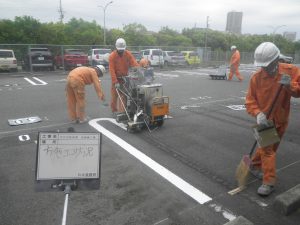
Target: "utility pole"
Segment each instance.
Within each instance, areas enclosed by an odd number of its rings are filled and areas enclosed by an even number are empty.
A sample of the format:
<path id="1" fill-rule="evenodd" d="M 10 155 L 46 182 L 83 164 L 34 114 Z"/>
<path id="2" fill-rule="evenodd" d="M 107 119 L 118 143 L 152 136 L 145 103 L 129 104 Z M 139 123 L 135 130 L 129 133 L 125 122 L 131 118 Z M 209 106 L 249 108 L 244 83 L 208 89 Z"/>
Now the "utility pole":
<path id="1" fill-rule="evenodd" d="M 103 9 L 104 23 L 104 45 L 106 45 L 106 31 L 105 20 L 105 16 L 106 10 L 109 5 L 113 3 L 113 1 L 108 2 L 105 6 L 98 6 L 101 7 Z"/>
<path id="2" fill-rule="evenodd" d="M 206 63 L 207 57 L 207 34 L 209 26 L 209 16 L 207 16 L 206 19 L 206 23 L 205 36 L 205 40 L 204 55 L 204 60 Z"/>
<path id="3" fill-rule="evenodd" d="M 58 8 L 60 22 L 63 23 L 64 13 L 66 12 L 63 11 L 62 4 L 61 0 L 60 0 L 59 5 L 59 10 Z"/>

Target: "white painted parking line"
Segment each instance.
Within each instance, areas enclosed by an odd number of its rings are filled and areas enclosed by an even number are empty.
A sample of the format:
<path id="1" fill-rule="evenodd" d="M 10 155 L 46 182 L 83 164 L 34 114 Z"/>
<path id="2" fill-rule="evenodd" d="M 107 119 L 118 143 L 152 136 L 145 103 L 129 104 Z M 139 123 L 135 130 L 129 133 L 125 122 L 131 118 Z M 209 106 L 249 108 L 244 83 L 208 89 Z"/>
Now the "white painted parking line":
<path id="1" fill-rule="evenodd" d="M 157 173 L 181 190 L 196 201 L 201 204 L 203 204 L 212 200 L 209 196 L 197 189 L 193 186 L 182 179 L 164 167 L 159 164 L 131 145 L 126 142 L 122 139 L 103 127 L 97 122 L 104 121 L 109 121 L 115 124 L 115 120 L 111 118 L 100 118 L 89 121 L 89 124 L 108 138 L 114 142 L 143 163 Z"/>
<path id="2" fill-rule="evenodd" d="M 34 81 L 26 77 L 23 78 L 31 84 L 34 85 L 46 85 L 48 84 L 44 81 L 36 77 L 31 77 L 40 83 L 37 83 Z"/>
<path id="3" fill-rule="evenodd" d="M 209 74 L 204 72 L 194 71 L 183 71 L 177 70 L 174 72 L 183 73 L 185 75 L 189 75 L 204 76 L 208 76 Z"/>
<path id="4" fill-rule="evenodd" d="M 155 76 L 156 75 L 163 77 L 176 78 L 180 77 L 179 76 L 179 75 L 172 74 L 162 73 L 155 72 Z"/>

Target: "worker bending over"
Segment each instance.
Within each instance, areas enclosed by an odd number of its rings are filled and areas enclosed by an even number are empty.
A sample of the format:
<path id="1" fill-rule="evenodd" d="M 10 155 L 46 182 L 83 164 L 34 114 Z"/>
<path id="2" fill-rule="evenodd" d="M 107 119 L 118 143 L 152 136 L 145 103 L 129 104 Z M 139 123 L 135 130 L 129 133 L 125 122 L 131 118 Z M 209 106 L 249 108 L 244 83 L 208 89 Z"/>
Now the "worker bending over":
<path id="1" fill-rule="evenodd" d="M 232 80 L 234 74 L 235 74 L 237 78 L 238 78 L 240 82 L 241 80 L 242 82 L 243 78 L 240 73 L 239 71 L 240 59 L 240 53 L 236 46 L 231 46 L 232 56 L 231 55 L 230 66 L 230 71 L 228 81 Z"/>
<path id="2" fill-rule="evenodd" d="M 116 40 L 116 45 L 115 43 L 116 50 L 115 50 L 110 54 L 109 61 L 109 69 L 111 77 L 111 109 L 113 114 L 117 112 L 124 112 L 124 108 L 119 98 L 119 102 L 118 100 L 118 95 L 116 89 L 119 89 L 120 87 L 124 82 L 123 77 L 128 76 L 128 72 L 130 67 L 139 67 L 139 65 L 134 57 L 131 53 L 130 51 L 126 50 L 126 43 L 124 39 L 120 38 Z M 120 92 L 119 93 L 123 103 L 126 103 L 126 96 Z"/>
<path id="3" fill-rule="evenodd" d="M 74 69 L 68 74 L 66 88 L 66 93 L 68 110 L 69 118 L 73 121 L 79 123 L 87 122 L 87 118 L 85 116 L 85 85 L 93 84 L 98 97 L 100 100 L 105 101 L 104 93 L 103 93 L 100 81 L 99 82 L 99 77 L 102 77 L 105 72 L 105 68 L 101 65 L 98 65 L 94 67 L 78 67 Z"/>
<path id="4" fill-rule="evenodd" d="M 273 121 L 280 138 L 282 138 L 288 125 L 290 106 L 290 101 L 291 97 L 300 97 L 300 69 L 291 64 L 279 63 L 279 59 L 280 51 L 272 42 L 264 42 L 257 47 L 254 54 L 255 65 L 261 67 L 251 78 L 245 103 L 247 112 L 256 118 L 258 125 L 267 125 L 268 121 Z M 276 151 L 279 145 L 279 143 L 262 148 L 258 147 L 255 154 L 252 159 L 252 163 L 250 168 L 252 173 L 257 175 L 258 178 L 262 178 L 262 185 L 257 189 L 257 194 L 266 196 L 270 194 L 274 189 L 276 178 L 276 167 L 275 163 L 276 159 Z M 272 111 L 269 117 L 265 118 L 271 108 L 272 103 L 281 85 L 283 86 L 276 100 Z"/>

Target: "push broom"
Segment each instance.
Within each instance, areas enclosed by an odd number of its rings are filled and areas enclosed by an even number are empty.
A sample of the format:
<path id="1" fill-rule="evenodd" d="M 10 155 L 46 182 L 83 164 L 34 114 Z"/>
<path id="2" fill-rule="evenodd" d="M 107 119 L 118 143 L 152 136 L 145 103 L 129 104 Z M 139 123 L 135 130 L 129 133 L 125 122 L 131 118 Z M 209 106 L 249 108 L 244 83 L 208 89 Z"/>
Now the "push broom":
<path id="1" fill-rule="evenodd" d="M 238 186 L 240 187 L 244 187 L 247 183 L 251 164 L 251 158 L 253 153 L 255 149 L 257 144 L 257 140 L 256 140 L 253 145 L 249 153 L 249 154 L 243 156 L 236 170 L 236 178 L 238 182 Z M 282 89 L 283 85 L 284 84 L 281 84 L 277 91 L 270 108 L 266 116 L 267 120 L 268 119 L 272 112 L 277 99 Z"/>

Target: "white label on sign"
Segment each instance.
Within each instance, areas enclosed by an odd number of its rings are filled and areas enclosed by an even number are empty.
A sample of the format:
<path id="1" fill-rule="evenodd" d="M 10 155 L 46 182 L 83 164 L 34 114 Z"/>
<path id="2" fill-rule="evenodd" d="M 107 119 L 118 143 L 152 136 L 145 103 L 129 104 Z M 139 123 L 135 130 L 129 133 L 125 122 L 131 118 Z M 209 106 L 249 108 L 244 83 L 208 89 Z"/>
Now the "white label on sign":
<path id="1" fill-rule="evenodd" d="M 99 170 L 100 166 L 100 133 L 55 133 L 41 132 L 39 135 L 38 149 L 37 168 L 37 180 L 66 179 L 95 179 L 100 178 Z"/>

